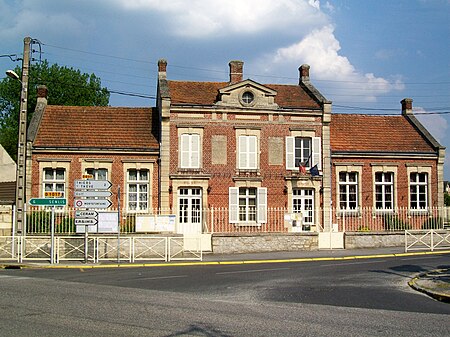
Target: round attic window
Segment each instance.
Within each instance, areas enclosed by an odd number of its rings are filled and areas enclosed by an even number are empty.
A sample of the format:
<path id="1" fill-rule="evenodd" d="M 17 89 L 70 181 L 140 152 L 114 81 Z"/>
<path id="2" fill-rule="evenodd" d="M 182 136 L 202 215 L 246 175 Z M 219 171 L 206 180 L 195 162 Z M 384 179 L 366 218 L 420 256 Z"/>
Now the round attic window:
<path id="1" fill-rule="evenodd" d="M 241 99 L 242 103 L 245 105 L 251 105 L 254 101 L 254 94 L 250 91 L 246 91 L 242 94 Z"/>

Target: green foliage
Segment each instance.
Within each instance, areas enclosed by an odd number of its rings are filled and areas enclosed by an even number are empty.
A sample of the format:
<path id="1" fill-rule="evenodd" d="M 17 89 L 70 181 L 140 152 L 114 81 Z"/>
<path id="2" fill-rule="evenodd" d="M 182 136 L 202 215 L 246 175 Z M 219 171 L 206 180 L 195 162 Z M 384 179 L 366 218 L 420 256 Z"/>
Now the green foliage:
<path id="1" fill-rule="evenodd" d="M 410 229 L 410 228 L 409 224 L 405 222 L 396 215 L 392 214 L 384 214 L 383 216 L 383 220 L 384 228 L 387 230 L 393 231 L 400 230 L 406 230 Z"/>
<path id="2" fill-rule="evenodd" d="M 55 226 L 55 232 L 58 233 L 64 233 L 62 234 L 69 233 L 74 233 L 76 232 L 76 228 L 74 218 L 68 217 L 70 216 L 65 216 L 64 218 L 60 219 L 59 224 L 58 222 Z"/>
<path id="3" fill-rule="evenodd" d="M 27 215 L 27 234 L 33 234 L 50 233 L 51 227 L 51 212 L 45 211 L 33 211 Z"/>
<path id="4" fill-rule="evenodd" d="M 444 202 L 445 206 L 450 206 L 450 194 L 446 192 L 444 194 Z"/>
<path id="5" fill-rule="evenodd" d="M 108 106 L 110 93 L 106 88 L 102 88 L 100 78 L 93 74 L 82 73 L 78 70 L 55 64 L 50 65 L 46 60 L 41 63 L 31 65 L 29 75 L 27 112 L 29 122 L 35 109 L 37 98 L 37 85 L 46 85 L 48 89 L 48 104 L 53 105 L 78 106 Z M 19 106 L 21 90 L 21 83 L 6 76 L 0 83 L 0 143 L 15 161 L 17 155 Z M 17 67 L 13 70 L 20 76 L 21 72 L 21 68 Z"/>
<path id="6" fill-rule="evenodd" d="M 422 229 L 442 229 L 443 227 L 443 219 L 440 217 L 429 217 L 422 225 Z"/>

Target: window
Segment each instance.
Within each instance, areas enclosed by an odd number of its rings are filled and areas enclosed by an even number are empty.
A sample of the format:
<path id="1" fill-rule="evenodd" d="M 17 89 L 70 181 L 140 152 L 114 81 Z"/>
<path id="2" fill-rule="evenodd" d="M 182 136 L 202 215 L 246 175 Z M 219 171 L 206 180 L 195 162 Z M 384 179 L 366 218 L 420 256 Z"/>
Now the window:
<path id="1" fill-rule="evenodd" d="M 229 191 L 229 209 L 230 223 L 239 223 L 247 225 L 265 223 L 267 216 L 267 188 L 243 187 L 231 187 Z"/>
<path id="2" fill-rule="evenodd" d="M 127 209 L 131 211 L 146 211 L 148 208 L 149 182 L 149 171 L 144 169 L 142 170 L 132 169 L 127 170 Z"/>
<path id="3" fill-rule="evenodd" d="M 195 169 L 200 168 L 200 134 L 182 134 L 180 141 L 180 149 L 181 153 L 180 158 L 180 168 L 193 168 Z"/>
<path id="4" fill-rule="evenodd" d="M 428 173 L 410 173 L 410 208 L 416 210 L 423 210 L 427 209 L 428 205 L 428 197 L 427 193 L 428 185 Z"/>
<path id="5" fill-rule="evenodd" d="M 286 168 L 290 170 L 297 170 L 301 164 L 307 168 L 310 168 L 317 164 L 318 169 L 321 170 L 321 141 L 320 137 L 286 137 Z"/>
<path id="6" fill-rule="evenodd" d="M 242 97 L 241 99 L 243 104 L 246 105 L 250 105 L 254 100 L 254 95 L 253 93 L 249 91 L 245 91 L 242 95 Z"/>
<path id="7" fill-rule="evenodd" d="M 57 169 L 49 168 L 45 168 L 44 171 L 43 188 L 44 192 L 61 192 L 63 198 L 65 193 L 65 168 L 55 168 Z"/>
<path id="8" fill-rule="evenodd" d="M 311 230 L 311 227 L 314 223 L 314 189 L 294 189 L 292 196 L 293 213 L 298 213 L 302 214 L 302 230 L 307 231 Z"/>
<path id="9" fill-rule="evenodd" d="M 393 210 L 394 204 L 393 205 L 394 200 L 393 195 L 394 197 L 394 176 L 393 172 L 375 172 L 375 206 L 377 210 Z"/>
<path id="10" fill-rule="evenodd" d="M 94 180 L 108 180 L 108 176 L 107 173 L 108 173 L 107 169 L 97 169 L 89 168 L 85 170 L 86 174 L 91 175 L 92 175 Z"/>
<path id="11" fill-rule="evenodd" d="M 240 169 L 257 169 L 257 136 L 251 135 L 247 135 L 243 136 L 239 136 L 238 141 L 238 162 L 239 160 L 238 167 Z"/>
<path id="12" fill-rule="evenodd" d="M 358 207 L 358 172 L 339 172 L 339 206 L 341 210 L 356 210 Z"/>

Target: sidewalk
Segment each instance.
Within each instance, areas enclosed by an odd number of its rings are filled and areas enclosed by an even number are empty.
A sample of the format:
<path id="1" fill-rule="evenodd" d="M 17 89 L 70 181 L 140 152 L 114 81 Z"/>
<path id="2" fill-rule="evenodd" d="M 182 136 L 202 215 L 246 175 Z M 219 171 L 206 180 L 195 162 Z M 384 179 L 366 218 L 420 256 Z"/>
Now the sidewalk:
<path id="1" fill-rule="evenodd" d="M 203 261 L 172 261 L 168 262 L 160 261 L 141 261 L 133 263 L 126 261 L 116 262 L 118 261 L 103 261 L 99 263 L 84 263 L 80 261 L 64 261 L 58 264 L 51 264 L 48 262 L 35 262 L 17 263 L 9 261 L 0 261 L 0 269 L 43 268 L 63 269 L 72 268 L 111 268 L 134 267 L 176 266 L 199 265 L 230 264 L 252 264 L 275 263 L 321 261 L 337 261 L 357 259 L 390 258 L 394 257 L 443 254 L 450 254 L 450 250 L 428 251 L 404 252 L 404 247 L 389 247 L 387 248 L 359 249 L 341 249 L 309 251 L 281 252 L 272 252 L 237 254 L 203 254 Z M 439 269 L 425 272 L 414 277 L 408 284 L 414 289 L 441 301 L 450 302 L 450 269 Z"/>

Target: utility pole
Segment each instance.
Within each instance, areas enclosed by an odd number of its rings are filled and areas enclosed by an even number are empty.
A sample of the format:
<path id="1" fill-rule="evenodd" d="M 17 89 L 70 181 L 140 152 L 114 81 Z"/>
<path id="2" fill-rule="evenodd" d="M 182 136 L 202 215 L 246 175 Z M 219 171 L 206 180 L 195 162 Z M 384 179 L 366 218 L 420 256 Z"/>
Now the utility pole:
<path id="1" fill-rule="evenodd" d="M 17 167 L 16 176 L 16 230 L 19 235 L 25 230 L 24 226 L 26 214 L 25 210 L 26 196 L 26 170 L 27 136 L 26 138 L 27 130 L 27 109 L 28 89 L 28 85 L 30 62 L 30 51 L 31 37 L 24 37 L 24 46 L 22 62 L 21 96 L 20 99 L 19 125 L 18 142 Z"/>

